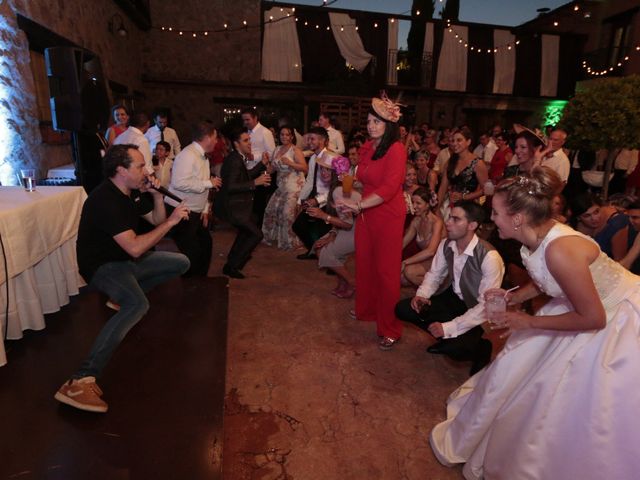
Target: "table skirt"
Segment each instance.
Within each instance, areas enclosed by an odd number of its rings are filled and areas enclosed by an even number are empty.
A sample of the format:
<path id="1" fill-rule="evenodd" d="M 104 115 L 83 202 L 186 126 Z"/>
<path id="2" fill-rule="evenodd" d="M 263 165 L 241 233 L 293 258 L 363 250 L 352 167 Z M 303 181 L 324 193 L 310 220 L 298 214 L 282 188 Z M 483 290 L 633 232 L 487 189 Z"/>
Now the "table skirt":
<path id="1" fill-rule="evenodd" d="M 9 304 L 8 339 L 21 339 L 25 330 L 41 330 L 45 328 L 44 314 L 53 313 L 59 311 L 61 307 L 68 304 L 71 296 L 78 294 L 79 288 L 86 284 L 78 272 L 76 253 L 76 237 L 65 242 L 35 265 L 9 280 Z M 6 283 L 1 283 L 0 288 L 0 325 L 4 336 L 6 305 Z M 0 342 L 0 366 L 5 365 L 7 360 L 3 346 Z"/>

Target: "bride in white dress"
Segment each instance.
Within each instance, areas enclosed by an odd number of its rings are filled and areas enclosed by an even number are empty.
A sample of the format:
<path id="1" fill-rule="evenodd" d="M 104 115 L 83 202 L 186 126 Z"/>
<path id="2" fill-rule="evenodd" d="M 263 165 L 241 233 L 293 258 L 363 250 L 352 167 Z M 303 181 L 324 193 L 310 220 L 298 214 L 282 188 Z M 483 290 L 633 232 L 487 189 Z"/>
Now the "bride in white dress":
<path id="1" fill-rule="evenodd" d="M 551 199 L 561 185 L 558 175 L 546 168 L 536 167 L 529 177 L 516 177 L 503 181 L 495 191 L 492 217 L 502 238 L 513 238 L 523 243 L 521 254 L 533 283 L 507 296 L 510 305 L 516 305 L 543 292 L 553 298 L 534 316 L 514 311 L 494 317 L 495 328 L 506 328 L 510 336 L 504 348 L 492 364 L 471 378 L 450 396 L 447 406 L 447 419 L 432 430 L 430 440 L 435 456 L 445 465 L 465 463 L 463 473 L 466 479 L 545 479 L 563 480 L 567 479 L 628 480 L 640 478 L 640 279 L 602 253 L 591 239 L 551 219 Z"/>

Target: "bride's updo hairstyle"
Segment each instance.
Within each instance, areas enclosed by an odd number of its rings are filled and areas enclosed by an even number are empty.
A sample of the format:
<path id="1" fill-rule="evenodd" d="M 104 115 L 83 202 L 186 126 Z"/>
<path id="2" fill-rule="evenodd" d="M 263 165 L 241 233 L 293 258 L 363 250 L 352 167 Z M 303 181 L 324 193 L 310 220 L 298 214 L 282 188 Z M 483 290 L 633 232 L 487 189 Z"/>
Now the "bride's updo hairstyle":
<path id="1" fill-rule="evenodd" d="M 552 200 L 554 196 L 560 193 L 563 187 L 563 183 L 557 173 L 547 167 L 535 166 L 529 175 L 511 177 L 500 182 L 496 188 L 495 194 L 503 194 L 509 214 L 523 213 L 528 216 L 533 226 L 540 225 L 552 216 Z"/>

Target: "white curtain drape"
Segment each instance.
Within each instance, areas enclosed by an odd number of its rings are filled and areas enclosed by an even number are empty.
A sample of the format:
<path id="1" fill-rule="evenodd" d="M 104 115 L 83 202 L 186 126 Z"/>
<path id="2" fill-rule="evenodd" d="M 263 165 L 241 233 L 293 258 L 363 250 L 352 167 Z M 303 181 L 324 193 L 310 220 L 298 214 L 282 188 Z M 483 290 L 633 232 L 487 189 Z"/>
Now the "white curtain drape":
<path id="1" fill-rule="evenodd" d="M 351 19 L 348 14 L 331 12 L 329 14 L 332 31 L 340 52 L 344 59 L 358 71 L 362 72 L 370 62 L 373 56 L 365 50 L 361 39 L 356 28 L 356 24 L 355 20 Z"/>
<path id="2" fill-rule="evenodd" d="M 541 75 L 540 84 L 540 95 L 555 97 L 557 94 L 558 74 L 559 50 L 560 37 L 556 35 L 542 35 Z"/>
<path id="3" fill-rule="evenodd" d="M 394 19 L 388 19 L 388 33 L 387 78 L 387 85 L 397 85 L 397 70 L 396 68 L 398 52 L 398 21 Z"/>
<path id="4" fill-rule="evenodd" d="M 438 67 L 435 88 L 439 90 L 454 91 L 465 91 L 467 79 L 467 49 L 460 44 L 453 34 L 445 29 L 443 36 L 443 42 L 438 61 Z M 463 39 L 468 39 L 468 27 L 456 25 L 452 25 L 452 29 Z"/>
<path id="5" fill-rule="evenodd" d="M 503 47 L 494 56 L 494 73 L 493 94 L 512 94 L 514 85 L 516 64 L 516 59 L 515 36 L 507 30 L 496 29 L 494 32 L 494 47 Z M 512 45 L 511 49 L 506 48 L 507 45 Z"/>
<path id="6" fill-rule="evenodd" d="M 262 72 L 261 79 L 269 81 L 292 82 L 302 82 L 302 68 L 299 42 L 294 15 L 286 17 L 287 10 L 283 11 L 279 8 L 273 8 L 264 12 L 264 33 L 262 55 Z"/>

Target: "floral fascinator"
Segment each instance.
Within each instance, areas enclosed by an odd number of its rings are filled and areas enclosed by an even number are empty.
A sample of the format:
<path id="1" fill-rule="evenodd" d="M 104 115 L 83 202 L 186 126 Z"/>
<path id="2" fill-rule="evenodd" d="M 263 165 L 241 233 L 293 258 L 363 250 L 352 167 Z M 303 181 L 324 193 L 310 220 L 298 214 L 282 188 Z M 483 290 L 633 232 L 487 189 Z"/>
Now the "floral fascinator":
<path id="1" fill-rule="evenodd" d="M 397 123 L 402 115 L 400 109 L 402 105 L 393 101 L 387 96 L 386 92 L 382 91 L 379 98 L 372 98 L 372 107 L 377 114 L 386 121 Z"/>

